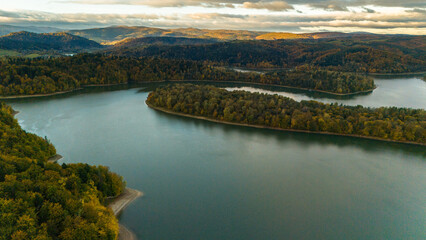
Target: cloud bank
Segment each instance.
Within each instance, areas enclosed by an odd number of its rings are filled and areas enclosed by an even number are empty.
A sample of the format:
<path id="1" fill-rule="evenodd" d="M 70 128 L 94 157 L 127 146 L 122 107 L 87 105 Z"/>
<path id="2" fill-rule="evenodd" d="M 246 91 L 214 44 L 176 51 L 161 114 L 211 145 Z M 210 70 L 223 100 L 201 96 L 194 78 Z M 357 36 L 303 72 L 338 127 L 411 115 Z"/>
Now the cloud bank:
<path id="1" fill-rule="evenodd" d="M 64 13 L 57 11 L 44 11 L 27 9 L 7 10 L 2 10 L 0 5 L 0 24 L 19 25 L 23 26 L 34 25 L 73 29 L 122 25 L 172 28 L 185 27 L 191 27 L 217 29 L 242 29 L 247 30 L 303 32 L 318 31 L 338 31 L 347 32 L 366 31 L 376 33 L 387 33 L 426 34 L 426 5 L 425 1 L 409 0 L 402 1 L 390 0 L 312 0 L 308 1 L 294 0 L 281 1 L 273 0 L 185 0 L 181 1 L 173 0 L 152 1 L 151 0 L 56 0 L 51 4 L 65 8 L 72 6 L 78 9 L 90 9 Z M 113 10 L 132 6 L 133 13 L 117 13 L 107 9 L 112 6 Z M 105 6 L 105 11 L 100 13 L 91 11 L 89 6 Z M 47 5 L 53 1 L 49 0 Z"/>

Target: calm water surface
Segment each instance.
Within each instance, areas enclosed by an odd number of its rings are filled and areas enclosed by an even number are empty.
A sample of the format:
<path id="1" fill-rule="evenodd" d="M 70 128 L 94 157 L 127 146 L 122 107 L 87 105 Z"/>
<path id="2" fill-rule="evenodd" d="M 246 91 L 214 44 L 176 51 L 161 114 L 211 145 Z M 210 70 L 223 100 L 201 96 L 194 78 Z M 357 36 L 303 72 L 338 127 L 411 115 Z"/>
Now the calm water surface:
<path id="1" fill-rule="evenodd" d="M 250 86 L 243 86 L 225 87 L 229 90 L 244 90 L 254 92 L 258 92 L 283 95 L 294 99 L 298 101 L 303 100 L 315 100 L 330 103 L 338 102 L 347 105 L 361 105 L 370 107 L 393 106 L 402 107 L 421 108 L 426 109 L 426 82 L 419 77 L 398 77 L 393 79 L 379 78 L 374 79 L 377 87 L 373 92 L 361 95 L 349 96 L 333 96 L 328 94 L 312 92 L 308 92 L 300 90 L 272 87 L 264 87 L 260 88 L 254 85 Z"/>
<path id="2" fill-rule="evenodd" d="M 147 84 L 136 88 L 108 91 L 96 89 L 88 89 L 83 92 L 48 98 L 17 100 L 9 103 L 21 113 L 16 116 L 24 128 L 39 135 L 48 137 L 64 157 L 63 162 L 81 162 L 106 165 L 124 177 L 130 187 L 144 191 L 146 195 L 129 206 L 120 217 L 120 221 L 134 231 L 140 239 L 152 240 L 163 239 L 179 240 L 186 239 L 231 239 L 235 240 L 284 239 L 426 239 L 426 151 L 424 147 L 390 143 L 344 137 L 282 132 L 224 125 L 169 115 L 149 109 L 144 102 L 150 89 L 156 86 Z M 415 92 L 424 94 L 415 96 L 401 89 L 388 88 L 393 91 L 386 99 L 370 101 L 381 85 L 373 94 L 346 100 L 351 103 L 368 102 L 372 105 L 386 105 L 391 104 L 425 108 L 425 99 L 423 82 L 416 83 L 423 89 Z M 396 84 L 411 89 L 411 80 L 407 80 L 406 84 Z"/>

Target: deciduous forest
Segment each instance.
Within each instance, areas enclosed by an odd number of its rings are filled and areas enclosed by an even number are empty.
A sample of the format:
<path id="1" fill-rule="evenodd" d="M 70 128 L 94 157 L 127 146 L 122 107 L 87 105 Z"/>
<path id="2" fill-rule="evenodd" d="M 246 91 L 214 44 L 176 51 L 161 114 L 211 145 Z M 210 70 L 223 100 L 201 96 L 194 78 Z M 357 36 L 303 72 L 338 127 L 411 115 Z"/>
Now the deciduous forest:
<path id="1" fill-rule="evenodd" d="M 184 60 L 172 60 L 152 58 L 134 58 L 87 54 L 76 55 L 78 56 L 47 59 L 36 59 L 10 58 L 0 62 L 0 96 L 26 95 L 43 94 L 74 90 L 82 86 L 89 85 L 115 84 L 122 83 L 173 80 L 196 80 L 244 82 L 279 85 L 310 89 L 342 94 L 373 90 L 375 82 L 371 78 L 357 74 L 337 72 L 315 67 L 302 66 L 292 70 L 266 74 L 252 73 L 243 73 L 216 67 L 199 62 Z"/>
<path id="2" fill-rule="evenodd" d="M 48 162 L 48 158 L 57 153 L 54 147 L 48 140 L 24 131 L 13 117 L 13 110 L 4 103 L 0 103 L 0 234 L 0 240 L 25 240 L 35 239 L 39 240 L 60 239 L 68 240 L 83 239 L 116 239 L 118 235 L 118 222 L 111 210 L 104 205 L 106 197 L 120 195 L 125 186 L 122 177 L 109 171 L 108 167 L 98 166 L 90 166 L 86 164 L 60 164 Z"/>
<path id="3" fill-rule="evenodd" d="M 426 71 L 426 53 L 424 36 L 406 37 L 388 37 L 384 36 L 379 38 L 374 37 L 312 40 L 284 40 L 264 41 L 260 40 L 252 41 L 237 41 L 198 45 L 170 46 L 158 45 L 135 47 L 119 47 L 107 50 L 110 54 L 122 56 L 151 56 L 170 59 L 181 59 L 203 61 L 222 66 L 232 66 L 258 68 L 292 68 L 303 65 L 309 65 L 328 68 L 334 70 L 349 72 L 374 73 L 397 73 Z"/>
<path id="4" fill-rule="evenodd" d="M 189 84 L 176 84 L 154 90 L 148 97 L 147 102 L 151 106 L 168 110 L 173 112 L 205 117 L 220 121 L 269 127 L 273 128 L 332 133 L 346 135 L 354 135 L 396 141 L 411 142 L 426 144 L 426 111 L 421 109 L 413 109 L 392 107 L 370 108 L 359 106 L 352 107 L 335 104 L 326 104 L 315 101 L 304 101 L 298 102 L 284 96 L 253 93 L 242 91 L 229 91 L 211 86 L 200 86 Z"/>

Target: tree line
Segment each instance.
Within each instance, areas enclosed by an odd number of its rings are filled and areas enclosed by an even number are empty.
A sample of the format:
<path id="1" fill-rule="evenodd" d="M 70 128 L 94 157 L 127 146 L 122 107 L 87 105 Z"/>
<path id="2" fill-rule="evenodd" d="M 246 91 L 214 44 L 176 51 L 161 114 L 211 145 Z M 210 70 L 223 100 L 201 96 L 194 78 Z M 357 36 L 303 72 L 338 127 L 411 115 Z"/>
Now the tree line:
<path id="1" fill-rule="evenodd" d="M 189 84 L 176 84 L 157 89 L 149 94 L 147 101 L 149 105 L 180 113 L 205 117 L 221 121 L 263 126 L 282 129 L 287 129 L 355 135 L 381 139 L 426 144 L 426 111 L 421 109 L 415 109 L 391 107 L 369 108 L 358 106 L 344 106 L 336 104 L 326 104 L 314 101 L 304 101 L 298 102 L 287 97 L 241 91 L 229 91 L 211 86 L 200 86 Z"/>
<path id="2" fill-rule="evenodd" d="M 216 67 L 200 62 L 184 60 L 172 60 L 153 58 L 135 58 L 111 56 L 96 54 L 81 54 L 77 56 L 46 59 L 39 58 L 35 59 L 11 58 L 0 61 L 0 96 L 26 95 L 43 94 L 74 90 L 86 85 L 94 85 L 175 80 L 224 81 L 246 82 L 264 84 L 272 84 L 317 90 L 335 93 L 351 93 L 370 90 L 374 89 L 374 82 L 372 78 L 355 74 L 332 71 L 317 67 L 301 66 L 290 71 L 284 71 L 264 74 L 254 73 L 244 73 Z"/>
<path id="3" fill-rule="evenodd" d="M 285 40 L 265 41 L 261 40 L 251 41 L 237 41 L 208 44 L 175 46 L 157 45 L 137 47 L 121 47 L 105 50 L 109 54 L 120 56 L 126 56 L 141 57 L 141 56 L 202 61 L 217 65 L 256 68 L 292 68 L 303 65 L 309 65 L 347 72 L 374 73 L 398 73 L 426 71 L 426 51 L 424 46 L 425 36 L 413 37 L 390 37 L 382 36 L 378 39 L 345 38 L 337 39 L 305 40 Z"/>
<path id="4" fill-rule="evenodd" d="M 108 167 L 100 166 L 90 166 L 86 164 L 63 164 L 51 163 L 46 160 L 57 152 L 54 147 L 48 140 L 22 130 L 13 115 L 13 110 L 2 102 L 0 104 L 0 240 L 45 240 L 62 239 L 66 240 L 83 239 L 117 239 L 119 227 L 118 222 L 112 211 L 106 207 L 106 197 L 120 195 L 125 186 L 122 177 L 109 171 Z"/>

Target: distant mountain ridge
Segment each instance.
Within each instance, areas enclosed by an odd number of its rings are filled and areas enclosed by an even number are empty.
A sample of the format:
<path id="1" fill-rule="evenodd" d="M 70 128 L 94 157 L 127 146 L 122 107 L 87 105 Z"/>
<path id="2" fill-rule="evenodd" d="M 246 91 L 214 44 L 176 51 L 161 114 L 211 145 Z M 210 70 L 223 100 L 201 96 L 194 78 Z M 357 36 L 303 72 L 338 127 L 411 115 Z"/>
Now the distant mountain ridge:
<path id="1" fill-rule="evenodd" d="M 146 37 L 142 38 L 127 38 L 123 40 L 115 42 L 113 42 L 115 48 L 116 47 L 138 47 L 152 45 L 196 45 L 214 43 L 218 42 L 217 40 L 211 39 L 188 38 L 180 37 Z"/>
<path id="2" fill-rule="evenodd" d="M 47 51 L 51 50 L 58 51 L 80 51 L 90 49 L 99 48 L 103 47 L 99 43 L 82 37 L 71 35 L 71 34 L 62 32 L 58 33 L 35 33 L 22 31 L 22 32 L 11 33 L 7 35 L 0 37 L 0 49 L 22 51 Z"/>
<path id="3" fill-rule="evenodd" d="M 11 33 L 24 31 L 28 32 L 41 33 L 50 33 L 64 31 L 60 29 L 52 27 L 47 27 L 27 26 L 23 26 L 5 25 L 0 25 L 0 36 L 6 35 Z"/>
<path id="4" fill-rule="evenodd" d="M 221 41 L 244 40 L 267 40 L 290 39 L 315 39 L 326 38 L 347 37 L 351 37 L 353 34 L 335 32 L 315 33 L 305 33 L 301 34 L 282 32 L 264 32 L 241 30 L 215 30 L 191 28 L 166 29 L 137 26 L 133 27 L 129 26 L 115 26 L 111 27 L 79 30 L 71 30 L 66 32 L 102 43 L 110 45 L 128 38 L 162 37 L 178 37 L 204 39 L 213 39 Z"/>

